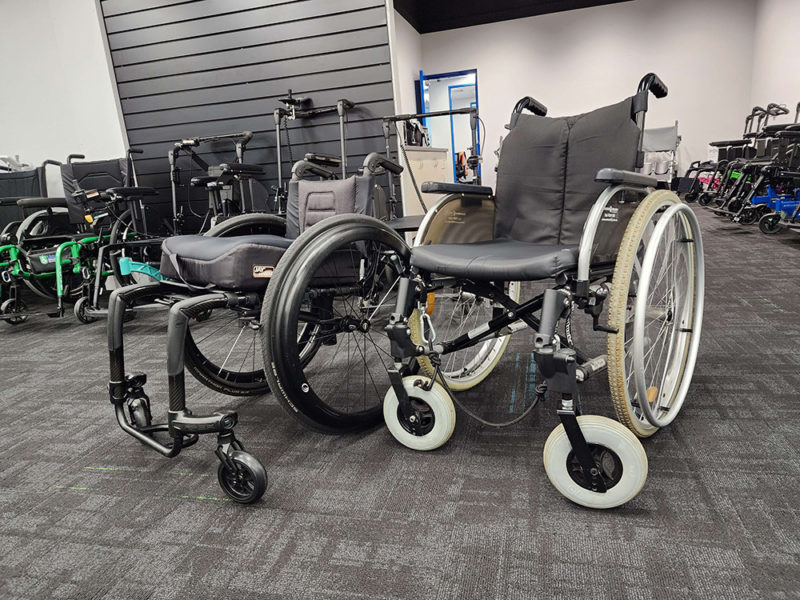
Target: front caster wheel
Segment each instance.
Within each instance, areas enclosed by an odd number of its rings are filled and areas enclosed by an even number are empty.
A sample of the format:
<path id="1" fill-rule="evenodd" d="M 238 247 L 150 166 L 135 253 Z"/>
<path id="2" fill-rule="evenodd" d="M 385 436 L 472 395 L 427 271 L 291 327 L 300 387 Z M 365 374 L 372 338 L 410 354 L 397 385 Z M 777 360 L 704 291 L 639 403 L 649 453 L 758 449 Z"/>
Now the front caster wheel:
<path id="1" fill-rule="evenodd" d="M 82 295 L 75 303 L 73 307 L 74 314 L 78 321 L 84 324 L 89 324 L 95 322 L 96 318 L 88 314 L 87 315 L 87 310 L 88 298 Z"/>
<path id="2" fill-rule="evenodd" d="M 252 504 L 261 498 L 266 490 L 268 481 L 265 467 L 253 455 L 243 451 L 233 451 L 228 458 L 235 468 L 231 469 L 226 463 L 220 463 L 218 470 L 218 480 L 221 487 L 230 498 L 236 502 L 243 504 Z"/>
<path id="3" fill-rule="evenodd" d="M 430 390 L 426 391 L 422 386 L 430 385 L 430 378 L 415 376 L 408 376 L 403 379 L 403 385 L 412 405 L 413 413 L 409 420 L 403 416 L 396 393 L 392 387 L 387 391 L 383 404 L 384 419 L 391 434 L 403 445 L 414 450 L 425 451 L 436 449 L 448 441 L 454 430 L 456 415 L 454 405 L 447 392 L 438 382 L 434 382 Z"/>
<path id="4" fill-rule="evenodd" d="M 4 319 L 9 325 L 17 325 L 26 322 L 30 317 L 25 313 L 27 309 L 27 305 L 21 300 L 12 298 L 4 301 L 0 306 L 0 314 L 5 315 L 20 315 L 18 316 L 14 316 Z"/>
<path id="5" fill-rule="evenodd" d="M 543 462 L 549 479 L 559 492 L 570 500 L 582 506 L 598 509 L 614 508 L 626 503 L 637 495 L 644 485 L 647 476 L 648 464 L 645 452 L 638 438 L 627 428 L 618 422 L 602 416 L 591 415 L 577 417 L 581 431 L 587 442 L 607 488 L 605 492 L 593 491 L 590 486 L 590 478 L 584 475 L 562 424 L 555 428 L 546 441 L 543 454 Z"/>
<path id="6" fill-rule="evenodd" d="M 781 217 L 779 213 L 770 213 L 761 217 L 759 221 L 759 230 L 766 235 L 773 235 L 778 233 L 781 229 L 780 225 Z"/>

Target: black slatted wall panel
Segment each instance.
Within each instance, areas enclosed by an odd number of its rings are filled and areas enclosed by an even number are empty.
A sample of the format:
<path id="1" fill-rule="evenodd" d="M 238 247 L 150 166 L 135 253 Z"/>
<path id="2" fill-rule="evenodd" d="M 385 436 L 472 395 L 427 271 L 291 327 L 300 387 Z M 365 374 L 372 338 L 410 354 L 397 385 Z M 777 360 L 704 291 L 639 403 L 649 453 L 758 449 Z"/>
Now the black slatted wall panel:
<path id="1" fill-rule="evenodd" d="M 368 152 L 384 150 L 380 117 L 394 112 L 385 4 L 379 0 L 100 0 L 129 143 L 145 151 L 135 161 L 140 184 L 159 188 L 164 209 L 171 200 L 167 154 L 174 142 L 185 137 L 206 136 L 250 130 L 256 134 L 246 150 L 245 162 L 264 165 L 266 172 L 256 192 L 262 208 L 277 175 L 273 111 L 290 87 L 295 95 L 311 97 L 314 106 L 329 106 L 344 97 L 358 104 L 348 115 L 347 135 L 348 167 L 353 172 Z M 338 117 L 336 113 L 289 123 L 293 157 L 295 161 L 310 150 L 339 155 Z M 233 160 L 232 144 L 202 145 L 197 152 L 210 164 Z M 190 192 L 200 210 L 205 197 L 201 190 L 184 187 L 178 193 L 182 201 Z M 291 166 L 284 135 L 283 174 L 288 176 Z M 182 181 L 189 181 L 189 158 L 182 158 Z"/>

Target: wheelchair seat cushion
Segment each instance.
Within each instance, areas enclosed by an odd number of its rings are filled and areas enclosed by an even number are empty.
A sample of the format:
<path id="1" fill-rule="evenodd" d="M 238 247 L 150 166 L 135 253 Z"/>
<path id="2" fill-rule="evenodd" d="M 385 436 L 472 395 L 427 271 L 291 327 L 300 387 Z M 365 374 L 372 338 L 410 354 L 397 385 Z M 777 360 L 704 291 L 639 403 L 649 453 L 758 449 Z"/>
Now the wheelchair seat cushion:
<path id="1" fill-rule="evenodd" d="M 412 248 L 411 265 L 428 272 L 477 280 L 502 281 L 525 281 L 547 279 L 577 266 L 578 246 L 528 243 L 509 239 L 496 239 L 492 240 L 462 244 L 434 244 Z"/>
<path id="2" fill-rule="evenodd" d="M 209 237 L 198 235 L 186 235 L 167 238 L 162 244 L 162 253 L 160 269 L 163 275 L 196 286 L 211 286 L 230 290 L 257 291 L 265 288 L 278 261 L 293 241 L 281 236 L 261 234 L 226 238 Z"/>

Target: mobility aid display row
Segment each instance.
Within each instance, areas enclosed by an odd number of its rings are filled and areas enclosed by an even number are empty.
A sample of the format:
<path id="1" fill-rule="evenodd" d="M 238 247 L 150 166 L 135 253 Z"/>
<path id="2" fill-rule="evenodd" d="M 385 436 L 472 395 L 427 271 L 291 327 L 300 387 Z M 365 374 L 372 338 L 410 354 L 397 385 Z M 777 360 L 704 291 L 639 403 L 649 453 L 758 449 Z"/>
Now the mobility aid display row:
<path id="1" fill-rule="evenodd" d="M 260 321 L 262 297 L 276 265 L 288 248 L 296 247 L 295 239 L 310 226 L 332 215 L 347 213 L 372 214 L 376 175 L 386 170 L 400 171 L 402 167 L 379 155 L 373 153 L 365 158 L 361 173 L 344 180 L 335 180 L 331 171 L 308 161 L 296 162 L 288 189 L 287 220 L 274 215 L 258 214 L 238 216 L 218 224 L 216 234 L 251 228 L 250 234 L 227 238 L 214 235 L 177 236 L 163 240 L 161 272 L 172 280 L 133 285 L 113 291 L 109 303 L 110 397 L 123 430 L 169 458 L 196 442 L 200 434 L 217 433 L 218 480 L 224 491 L 236 502 L 249 503 L 259 499 L 267 487 L 267 474 L 262 464 L 245 450 L 232 433 L 238 416 L 232 410 L 199 417 L 186 408 L 184 365 L 201 383 L 223 394 L 245 396 L 268 392 L 258 339 L 264 325 Z M 125 371 L 123 340 L 124 313 L 127 309 L 159 299 L 170 305 L 167 336 L 169 388 L 168 422 L 153 425 L 149 399 L 144 390 L 145 374 L 128 375 Z M 319 340 L 309 338 L 310 332 L 300 332 L 300 343 L 304 344 L 308 360 L 319 350 Z M 303 181 L 305 175 L 323 176 L 323 181 Z"/>
<path id="2" fill-rule="evenodd" d="M 75 301 L 88 296 L 93 281 L 102 286 L 100 275 L 111 275 L 110 267 L 95 260 L 97 246 L 104 244 L 119 230 L 122 223 L 126 228 L 137 213 L 136 203 L 147 190 L 131 186 L 129 175 L 132 171 L 131 150 L 126 158 L 107 161 L 76 162 L 82 155 L 71 155 L 64 164 L 54 161 L 45 162 L 60 167 L 65 197 L 25 197 L 15 201 L 25 216 L 21 220 L 9 223 L 0 235 L 0 268 L 7 298 L 2 305 L 2 319 L 11 324 L 20 324 L 37 312 L 29 312 L 21 295 L 21 286 L 48 300 L 57 302 L 56 310 L 45 314 L 58 318 L 64 314 L 64 301 Z M 113 198 L 98 202 L 99 195 L 93 189 L 97 187 L 113 189 Z M 94 277 L 95 268 L 101 273 Z"/>
<path id="3" fill-rule="evenodd" d="M 543 459 L 549 479 L 564 496 L 585 507 L 610 508 L 626 503 L 641 490 L 647 475 L 647 457 L 637 437 L 649 437 L 676 418 L 689 391 L 702 327 L 704 276 L 701 230 L 692 210 L 668 190 L 652 191 L 657 180 L 633 171 L 643 165 L 641 145 L 649 92 L 664 98 L 668 88 L 652 73 L 643 78 L 636 95 L 612 106 L 574 117 L 548 118 L 541 103 L 529 104 L 532 114 L 515 114 L 502 150 L 496 195 L 487 187 L 426 184 L 424 191 L 448 193 L 426 216 L 412 248 L 383 222 L 364 215 L 339 215 L 306 230 L 286 252 L 272 274 L 259 318 L 268 386 L 290 413 L 318 431 L 333 433 L 361 430 L 384 420 L 393 436 L 409 448 L 429 451 L 447 442 L 455 426 L 456 391 L 480 384 L 496 366 L 511 334 L 530 327 L 537 370 L 544 381 L 538 392 L 556 398 L 560 423 L 545 443 Z M 607 354 L 591 357 L 555 331 L 577 309 L 591 315 L 594 329 L 607 334 Z M 615 410 L 622 424 L 604 417 L 583 414 L 579 383 L 607 370 Z M 552 288 L 525 301 L 518 300 L 530 282 L 553 280 Z"/>

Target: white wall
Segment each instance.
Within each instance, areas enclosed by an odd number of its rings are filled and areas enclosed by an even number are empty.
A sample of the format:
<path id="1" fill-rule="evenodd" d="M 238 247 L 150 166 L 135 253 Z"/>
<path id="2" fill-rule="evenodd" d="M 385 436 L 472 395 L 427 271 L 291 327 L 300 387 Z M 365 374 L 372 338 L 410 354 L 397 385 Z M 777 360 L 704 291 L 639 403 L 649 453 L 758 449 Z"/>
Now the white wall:
<path id="1" fill-rule="evenodd" d="M 0 75 L 4 84 L 0 99 L 0 155 L 19 155 L 23 161 L 36 165 L 49 158 L 63 161 L 69 153 L 82 153 L 90 160 L 120 157 L 125 153 L 125 137 L 117 112 L 113 83 L 107 64 L 101 29 L 94 0 L 0 0 Z M 51 196 L 63 195 L 58 170 L 50 168 L 48 172 L 48 191 Z"/>
<path id="2" fill-rule="evenodd" d="M 765 107 L 770 103 L 786 104 L 790 114 L 773 122 L 789 122 L 794 119 L 795 109 L 800 99 L 800 48 L 797 43 L 800 32 L 800 3 L 795 0 L 759 0 L 753 48 L 752 85 L 750 100 L 751 106 L 759 105 Z"/>
<path id="3" fill-rule="evenodd" d="M 515 101 L 528 94 L 543 102 L 554 116 L 580 113 L 615 102 L 634 93 L 640 77 L 651 71 L 660 75 L 670 88 L 669 98 L 651 102 L 647 126 L 668 126 L 679 120 L 683 142 L 682 155 L 684 162 L 706 158 L 708 141 L 738 136 L 751 103 L 751 93 L 752 39 L 758 3 L 754 0 L 638 0 L 631 2 L 558 13 L 422 35 L 422 64 L 426 74 L 478 68 L 479 109 L 486 126 L 483 175 L 485 183 L 494 185 L 495 150 Z"/>
<path id="4" fill-rule="evenodd" d="M 394 24 L 392 42 L 393 75 L 395 79 L 396 88 L 395 99 L 395 109 L 398 114 L 406 113 L 412 114 L 417 112 L 414 82 L 419 79 L 419 72 L 422 68 L 422 36 L 398 13 L 390 8 L 389 13 L 393 14 Z"/>

